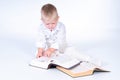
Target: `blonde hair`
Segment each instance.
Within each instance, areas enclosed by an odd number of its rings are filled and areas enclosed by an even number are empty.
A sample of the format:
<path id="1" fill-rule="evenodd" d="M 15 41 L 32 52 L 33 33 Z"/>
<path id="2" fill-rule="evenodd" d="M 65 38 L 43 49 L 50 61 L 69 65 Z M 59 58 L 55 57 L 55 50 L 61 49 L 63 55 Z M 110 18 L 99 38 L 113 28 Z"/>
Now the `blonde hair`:
<path id="1" fill-rule="evenodd" d="M 57 18 L 58 16 L 57 10 L 55 6 L 51 4 L 47 4 L 43 5 L 43 7 L 41 9 L 41 17 L 42 19 L 47 18 Z"/>

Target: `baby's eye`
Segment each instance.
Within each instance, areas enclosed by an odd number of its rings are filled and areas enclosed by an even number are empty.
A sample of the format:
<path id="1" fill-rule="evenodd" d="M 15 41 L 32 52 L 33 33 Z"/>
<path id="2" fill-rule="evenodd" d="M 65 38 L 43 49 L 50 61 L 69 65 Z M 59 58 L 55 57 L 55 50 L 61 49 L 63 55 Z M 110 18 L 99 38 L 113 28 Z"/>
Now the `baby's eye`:
<path id="1" fill-rule="evenodd" d="M 50 24 L 45 24 L 48 25 Z"/>
<path id="2" fill-rule="evenodd" d="M 51 23 L 54 24 L 56 23 Z"/>

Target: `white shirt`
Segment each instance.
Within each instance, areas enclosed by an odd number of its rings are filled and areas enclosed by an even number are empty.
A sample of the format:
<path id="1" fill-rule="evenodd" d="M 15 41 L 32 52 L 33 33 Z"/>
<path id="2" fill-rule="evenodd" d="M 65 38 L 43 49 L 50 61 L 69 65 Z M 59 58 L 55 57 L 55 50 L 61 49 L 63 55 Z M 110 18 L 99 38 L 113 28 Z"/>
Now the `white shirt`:
<path id="1" fill-rule="evenodd" d="M 51 31 L 46 27 L 45 26 L 43 23 L 41 24 L 38 30 L 37 46 L 38 48 L 42 48 L 47 49 L 47 48 L 62 49 L 62 51 L 66 44 L 66 32 L 64 24 L 60 22 L 58 22 L 56 27 Z"/>

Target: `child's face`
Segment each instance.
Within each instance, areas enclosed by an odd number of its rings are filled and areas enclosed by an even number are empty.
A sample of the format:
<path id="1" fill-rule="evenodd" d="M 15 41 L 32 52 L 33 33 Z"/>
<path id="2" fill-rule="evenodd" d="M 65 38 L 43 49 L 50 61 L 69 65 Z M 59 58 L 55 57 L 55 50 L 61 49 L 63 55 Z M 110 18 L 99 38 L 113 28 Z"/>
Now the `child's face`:
<path id="1" fill-rule="evenodd" d="M 56 26 L 58 21 L 58 18 L 52 19 L 46 19 L 48 18 L 44 19 L 44 21 L 42 18 L 42 20 L 45 26 L 52 31 Z"/>

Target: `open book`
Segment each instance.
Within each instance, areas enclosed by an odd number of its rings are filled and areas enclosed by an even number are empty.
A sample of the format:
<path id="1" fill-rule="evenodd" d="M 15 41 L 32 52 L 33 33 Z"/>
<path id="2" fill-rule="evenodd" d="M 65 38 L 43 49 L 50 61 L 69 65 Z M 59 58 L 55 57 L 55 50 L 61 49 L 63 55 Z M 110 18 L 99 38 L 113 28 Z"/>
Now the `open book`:
<path id="1" fill-rule="evenodd" d="M 39 58 L 33 59 L 30 63 L 29 65 L 36 67 L 47 69 L 51 67 L 52 66 L 60 66 L 66 69 L 69 69 L 78 65 L 82 62 L 81 61 L 71 57 L 71 56 L 63 54 L 58 54 L 60 55 L 56 54 L 58 55 L 54 55 L 49 58 L 48 57 L 44 57 L 44 56 Z"/>
<path id="2" fill-rule="evenodd" d="M 91 75 L 96 71 L 101 72 L 110 72 L 94 64 L 87 62 L 84 61 L 82 62 L 78 65 L 77 66 L 70 69 L 66 69 L 60 66 L 57 66 L 56 68 L 61 71 L 71 76 L 72 77 L 86 76 Z"/>

